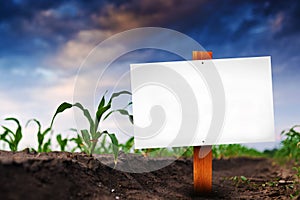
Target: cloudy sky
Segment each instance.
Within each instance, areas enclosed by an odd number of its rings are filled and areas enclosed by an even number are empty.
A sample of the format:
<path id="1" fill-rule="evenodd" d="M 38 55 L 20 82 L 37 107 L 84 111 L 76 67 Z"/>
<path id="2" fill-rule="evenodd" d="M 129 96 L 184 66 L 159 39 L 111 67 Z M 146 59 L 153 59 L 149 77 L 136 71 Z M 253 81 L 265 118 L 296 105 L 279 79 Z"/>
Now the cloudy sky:
<path id="1" fill-rule="evenodd" d="M 215 1 L 197 0 L 186 1 L 180 0 L 144 0 L 90 1 L 12 0 L 0 1 L 0 122 L 4 123 L 3 118 L 12 116 L 19 118 L 24 126 L 28 119 L 37 118 L 47 127 L 56 108 L 61 102 L 66 101 L 72 102 L 75 80 L 80 65 L 97 44 L 115 34 L 129 29 L 149 26 L 168 28 L 184 33 L 199 42 L 205 49 L 214 51 L 214 58 L 257 56 L 271 55 L 272 60 L 275 113 L 275 122 L 277 134 L 295 124 L 300 124 L 300 56 L 300 5 L 299 1 L 293 0 L 282 1 L 278 0 L 268 1 L 239 1 L 235 0 L 225 1 L 219 0 Z M 167 53 L 148 50 L 133 53 L 124 57 L 110 67 L 111 77 L 101 81 L 103 88 L 110 88 L 115 86 L 115 80 L 128 70 L 130 61 L 162 61 L 177 60 L 174 56 Z M 55 126 L 55 130 L 68 134 L 66 130 L 75 126 L 71 111 L 64 116 L 60 116 Z M 21 146 L 36 145 L 33 135 L 34 125 L 27 127 L 25 138 Z M 100 56 L 105 56 L 115 53 L 110 49 L 106 49 Z M 275 144 L 260 144 L 257 148 L 271 148 Z"/>

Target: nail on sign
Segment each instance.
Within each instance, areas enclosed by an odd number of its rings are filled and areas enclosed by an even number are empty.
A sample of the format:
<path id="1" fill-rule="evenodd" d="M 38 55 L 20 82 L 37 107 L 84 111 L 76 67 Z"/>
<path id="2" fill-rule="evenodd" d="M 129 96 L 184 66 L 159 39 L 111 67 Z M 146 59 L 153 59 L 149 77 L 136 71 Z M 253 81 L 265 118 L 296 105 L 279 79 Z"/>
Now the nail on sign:
<path id="1" fill-rule="evenodd" d="M 135 149 L 147 148 L 194 146 L 220 144 L 264 142 L 270 142 L 275 141 L 272 86 L 271 57 L 254 57 L 250 58 L 218 59 L 170 62 L 131 64 L 131 79 L 134 125 Z"/>

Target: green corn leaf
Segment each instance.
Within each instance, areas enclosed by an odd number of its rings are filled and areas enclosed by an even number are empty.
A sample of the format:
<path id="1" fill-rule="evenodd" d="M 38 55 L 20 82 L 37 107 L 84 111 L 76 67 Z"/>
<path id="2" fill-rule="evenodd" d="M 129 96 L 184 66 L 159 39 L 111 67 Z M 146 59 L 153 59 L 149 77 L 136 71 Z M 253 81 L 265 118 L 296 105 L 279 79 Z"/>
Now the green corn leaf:
<path id="1" fill-rule="evenodd" d="M 51 129 L 50 127 L 46 129 L 46 130 L 41 133 L 44 137 L 49 131 L 50 133 Z"/>
<path id="2" fill-rule="evenodd" d="M 102 140 L 101 143 L 101 147 L 104 147 L 106 142 L 106 139 L 107 135 L 104 135 Z"/>
<path id="3" fill-rule="evenodd" d="M 80 103 L 76 103 L 72 105 L 72 104 L 65 102 L 61 104 L 57 109 L 57 110 L 54 115 L 51 122 L 50 128 L 52 128 L 54 120 L 57 114 L 58 114 L 66 110 L 67 109 L 72 108 L 73 106 L 78 108 L 82 111 L 84 115 L 87 119 L 89 121 L 90 127 L 90 131 L 93 135 L 95 132 L 95 126 L 92 118 L 88 110 L 83 107 Z"/>
<path id="4" fill-rule="evenodd" d="M 132 137 L 128 139 L 125 143 L 126 144 L 119 144 L 119 147 L 123 148 L 122 149 L 122 151 L 126 152 L 124 153 L 129 153 L 130 151 L 130 150 L 134 144 L 134 137 Z"/>
<path id="5" fill-rule="evenodd" d="M 42 146 L 44 139 L 44 137 L 39 131 L 37 135 L 38 141 L 38 152 L 42 152 Z"/>
<path id="6" fill-rule="evenodd" d="M 9 133 L 13 135 L 14 136 L 15 135 L 13 131 L 8 128 L 4 126 L 2 126 L 3 130 L 4 128 L 8 135 L 8 133 Z"/>
<path id="7" fill-rule="evenodd" d="M 101 137 L 102 133 L 98 131 L 95 135 L 95 139 L 94 137 L 93 139 L 97 140 Z"/>
<path id="8" fill-rule="evenodd" d="M 62 136 L 60 135 L 61 134 L 57 135 L 56 139 L 57 137 L 57 141 L 61 146 L 62 142 Z"/>
<path id="9" fill-rule="evenodd" d="M 42 151 L 45 152 L 50 152 L 51 151 L 50 147 L 51 143 L 51 139 L 49 138 L 47 142 L 43 145 Z"/>
<path id="10" fill-rule="evenodd" d="M 38 126 L 37 139 L 38 137 L 38 152 L 43 152 L 43 147 L 42 147 L 44 139 L 44 136 L 41 132 L 41 123 L 36 119 L 29 119 L 31 120 L 27 120 L 29 121 L 27 122 L 25 127 L 27 127 L 28 126 L 30 122 L 35 122 Z"/>
<path id="11" fill-rule="evenodd" d="M 51 121 L 51 123 L 50 127 L 52 128 L 54 120 L 57 114 L 58 114 L 66 110 L 67 109 L 71 108 L 72 106 L 72 104 L 65 102 L 61 104 L 57 109 Z"/>
<path id="12" fill-rule="evenodd" d="M 20 122 L 15 118 L 7 118 L 4 120 L 8 121 L 12 121 L 16 122 L 18 126 L 20 126 Z"/>
<path id="13" fill-rule="evenodd" d="M 80 138 L 80 134 L 79 136 L 78 134 L 76 138 L 72 138 L 68 140 L 70 141 L 74 141 L 76 144 L 81 145 L 83 142 L 81 136 Z"/>
<path id="14" fill-rule="evenodd" d="M 131 93 L 127 91 L 119 91 L 121 92 L 113 93 L 109 101 L 109 105 L 111 103 L 113 99 L 123 94 L 126 94 L 131 95 Z"/>
<path id="15" fill-rule="evenodd" d="M 104 149 L 103 150 L 103 152 L 108 153 L 109 151 L 109 146 L 108 148 L 106 144 L 107 142 L 107 138 L 106 140 L 107 135 L 106 134 L 102 137 L 104 138 L 102 139 L 100 148 Z"/>
<path id="16" fill-rule="evenodd" d="M 108 91 L 106 90 L 103 96 L 102 97 L 102 98 L 98 106 L 98 110 L 97 108 L 98 111 L 101 107 L 104 107 L 105 103 L 105 95 L 106 95 Z"/>
<path id="17" fill-rule="evenodd" d="M 106 133 L 102 138 L 100 145 L 100 147 L 98 147 L 104 151 L 102 152 L 107 152 L 108 150 L 106 146 L 107 139 L 106 141 L 107 134 L 106 136 Z"/>
<path id="18" fill-rule="evenodd" d="M 133 115 L 129 115 L 129 119 L 132 124 L 134 124 L 134 122 Z"/>
<path id="19" fill-rule="evenodd" d="M 8 134 L 9 142 L 9 143 L 13 143 L 14 140 L 13 139 L 10 134 L 9 136 Z"/>
<path id="20" fill-rule="evenodd" d="M 71 128 L 68 130 L 75 132 L 77 132 L 77 129 L 75 128 Z"/>
<path id="21" fill-rule="evenodd" d="M 112 142 L 113 146 L 113 150 L 115 163 L 117 162 L 118 154 L 119 150 L 118 141 L 115 135 L 116 134 L 109 134 L 109 136 Z"/>
<path id="22" fill-rule="evenodd" d="M 12 143 L 12 138 L 7 134 L 9 133 L 6 129 L 3 134 L 0 135 L 0 140 L 2 140 L 8 144 Z M 10 140 L 11 141 L 7 140 L 6 136 L 10 137 Z"/>
<path id="23" fill-rule="evenodd" d="M 103 96 L 98 106 L 98 109 L 102 107 L 104 107 L 105 101 L 105 96 Z"/>
<path id="24" fill-rule="evenodd" d="M 119 112 L 121 115 L 125 115 L 129 117 L 130 122 L 133 124 L 133 115 L 130 115 L 128 111 L 124 109 L 117 109 L 119 110 L 114 110 L 109 112 L 104 118 L 103 120 L 107 119 L 111 114 L 115 112 Z"/>
<path id="25" fill-rule="evenodd" d="M 4 140 L 8 134 L 8 131 L 5 130 L 3 134 L 0 134 L 0 140 Z"/>
<path id="26" fill-rule="evenodd" d="M 130 122 L 133 123 L 133 116 L 129 114 L 129 112 L 128 111 L 123 109 L 118 109 L 120 110 L 116 110 L 121 114 L 129 117 Z"/>
<path id="27" fill-rule="evenodd" d="M 90 126 L 90 130 L 91 134 L 94 134 L 95 132 L 95 125 L 93 120 L 88 110 L 83 107 L 80 103 L 76 103 L 72 106 L 74 106 L 80 109 L 80 111 L 81 109 L 84 115 L 87 119 L 89 122 Z"/>
<path id="28" fill-rule="evenodd" d="M 17 125 L 18 126 L 16 131 L 14 134 L 10 129 L 2 127 L 13 135 L 14 139 L 9 136 L 11 141 L 10 140 L 11 144 L 9 144 L 10 147 L 12 151 L 17 151 L 17 148 L 20 141 L 22 137 L 22 130 L 19 120 L 18 120 L 15 118 L 7 118 L 4 120 L 9 121 L 14 121 Z"/>
<path id="29" fill-rule="evenodd" d="M 36 119 L 31 119 L 29 120 L 28 120 L 25 126 L 26 128 L 29 124 L 29 123 L 33 121 L 34 122 L 38 125 L 38 132 L 41 132 L 41 123 Z"/>
<path id="30" fill-rule="evenodd" d="M 17 131 L 16 129 L 15 143 L 17 147 L 22 137 L 22 130 L 21 126 L 18 126 Z"/>
<path id="31" fill-rule="evenodd" d="M 105 112 L 111 108 L 111 103 L 113 99 L 123 94 L 127 94 L 131 95 L 131 93 L 127 91 L 119 91 L 121 92 L 113 93 L 112 95 L 107 104 L 108 105 L 101 104 L 102 100 L 101 101 L 98 107 L 98 109 L 96 115 L 96 127 L 98 127 L 98 123 L 100 122 L 101 118 Z M 103 95 L 103 98 L 102 99 L 105 97 Z"/>
<path id="32" fill-rule="evenodd" d="M 110 107 L 111 106 L 105 106 L 105 96 L 107 92 L 107 90 L 104 95 L 103 95 L 101 100 L 99 104 L 97 109 L 95 123 L 96 127 L 96 131 L 97 130 L 101 117 L 105 111 L 106 112 Z"/>
<path id="33" fill-rule="evenodd" d="M 115 164 L 116 164 L 118 156 L 119 148 L 118 140 L 117 139 L 115 135 L 116 134 L 110 133 L 109 133 L 106 131 L 105 131 L 101 133 L 106 134 L 107 134 L 111 140 L 112 144 L 113 154 L 114 152 L 114 158 Z"/>
<path id="34" fill-rule="evenodd" d="M 95 122 L 96 126 L 96 130 L 97 130 L 99 123 L 101 119 L 101 118 L 105 112 L 111 108 L 111 104 L 109 104 L 103 107 L 99 107 L 96 113 L 96 124 Z"/>
<path id="35" fill-rule="evenodd" d="M 83 140 L 79 134 L 78 133 L 76 138 L 72 138 L 68 140 L 71 141 L 75 142 L 77 146 L 72 149 L 71 152 L 73 152 L 77 149 L 80 149 L 78 150 L 83 151 L 83 145 L 84 147 Z M 77 133 L 77 130 L 76 131 Z"/>
<path id="36" fill-rule="evenodd" d="M 61 151 L 65 151 L 65 148 L 67 144 L 68 140 L 67 138 L 63 139 L 62 138 L 61 134 L 59 134 L 59 136 L 58 134 L 56 138 L 58 143 L 59 143 L 61 150 Z"/>
<path id="37" fill-rule="evenodd" d="M 129 102 L 123 109 L 113 110 L 108 113 L 104 118 L 103 120 L 104 120 L 110 116 L 111 114 L 115 112 L 119 112 L 124 115 L 130 116 L 127 110 L 126 110 L 128 106 L 132 105 L 132 102 Z M 133 124 L 133 120 L 130 119 L 130 122 L 131 120 Z"/>
<path id="38" fill-rule="evenodd" d="M 11 151 L 16 151 L 15 148 L 14 144 L 13 143 L 9 143 L 9 148 L 10 146 Z"/>
<path id="39" fill-rule="evenodd" d="M 91 140 L 88 130 L 84 129 L 85 130 L 81 130 L 82 137 L 87 146 L 91 146 Z"/>
<path id="40" fill-rule="evenodd" d="M 6 138 L 2 139 L 2 140 L 8 144 L 11 144 L 10 140 L 9 142 Z M 12 150 L 11 147 L 10 149 Z"/>
<path id="41" fill-rule="evenodd" d="M 16 122 L 16 123 L 18 127 L 17 130 L 20 126 L 21 127 L 19 120 L 18 120 L 15 118 L 12 117 L 4 119 L 7 121 L 12 121 Z M 2 127 L 6 130 L 8 130 L 15 138 L 15 133 L 8 128 L 7 128 L 3 126 Z"/>
<path id="42" fill-rule="evenodd" d="M 244 176 L 242 176 L 240 177 L 242 181 L 247 181 L 247 178 Z"/>
<path id="43" fill-rule="evenodd" d="M 115 110 L 113 110 L 109 112 L 103 119 L 104 120 L 105 120 L 113 113 L 117 111 Z"/>
<path id="44" fill-rule="evenodd" d="M 129 114 L 129 112 L 125 109 L 129 106 L 132 105 L 132 102 L 129 102 L 123 109 L 113 110 L 108 113 L 104 118 L 103 120 L 107 119 L 111 114 L 115 112 L 119 112 L 120 114 L 128 116 L 131 123 L 133 124 L 133 116 Z"/>
<path id="45" fill-rule="evenodd" d="M 125 146 L 128 150 L 129 149 L 133 146 L 134 141 L 134 137 L 132 137 L 126 141 Z"/>

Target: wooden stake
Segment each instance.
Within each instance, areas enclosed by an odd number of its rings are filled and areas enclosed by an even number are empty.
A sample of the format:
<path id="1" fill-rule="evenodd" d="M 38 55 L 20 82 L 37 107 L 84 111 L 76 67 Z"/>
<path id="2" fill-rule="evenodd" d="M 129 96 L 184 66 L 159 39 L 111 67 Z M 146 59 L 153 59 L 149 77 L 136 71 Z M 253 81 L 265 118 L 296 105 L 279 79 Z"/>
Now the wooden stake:
<path id="1" fill-rule="evenodd" d="M 195 146 L 194 149 L 193 163 L 194 177 L 194 192 L 197 194 L 206 194 L 211 192 L 212 190 L 212 153 L 211 146 L 202 147 L 200 146 Z M 198 51 L 193 51 L 192 53 L 193 59 L 193 60 L 197 60 L 212 59 L 212 52 Z M 208 152 L 206 156 L 202 158 L 199 158 L 199 153 L 201 148 L 205 148 L 205 152 L 209 151 Z"/>

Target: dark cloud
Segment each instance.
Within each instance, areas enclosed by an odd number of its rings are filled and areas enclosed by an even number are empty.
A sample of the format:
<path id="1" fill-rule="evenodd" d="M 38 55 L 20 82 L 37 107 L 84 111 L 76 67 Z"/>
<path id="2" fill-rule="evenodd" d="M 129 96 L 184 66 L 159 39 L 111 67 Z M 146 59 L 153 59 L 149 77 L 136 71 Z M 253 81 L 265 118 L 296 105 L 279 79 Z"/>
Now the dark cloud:
<path id="1" fill-rule="evenodd" d="M 50 8 L 55 9 L 55 8 L 60 5 L 65 1 L 52 1 L 48 0 L 48 1 L 39 0 L 33 1 L 27 0 L 23 0 L 18 2 L 11 0 L 7 0 L 5 1 L 0 1 L 0 21 L 10 20 L 15 18 L 32 19 L 36 12 L 43 10 L 50 9 Z"/>
<path id="2" fill-rule="evenodd" d="M 91 17 L 93 9 L 84 9 L 89 5 L 79 1 L 75 2 L 44 0 L 31 1 L 27 0 L 22 0 L 17 3 L 13 1 L 0 1 L 0 56 L 7 56 L 11 54 L 16 54 L 37 56 L 40 54 L 46 54 L 57 50 L 58 47 L 66 42 L 81 30 L 95 27 L 92 22 Z M 100 5 L 100 3 L 92 3 L 90 6 Z"/>
<path id="3" fill-rule="evenodd" d="M 0 1 L 0 56 L 5 56 L 11 54 L 29 55 L 36 56 L 40 54 L 48 54 L 55 51 L 81 31 L 94 29 L 101 30 L 109 30 L 113 32 L 118 32 L 132 28 L 147 26 L 159 26 L 174 29 L 189 35 L 198 41 L 205 47 L 209 49 L 216 49 L 217 54 L 227 56 L 233 54 L 237 56 L 255 51 L 256 46 L 261 46 L 257 52 L 261 53 L 270 51 L 274 48 L 284 48 L 277 42 L 285 39 L 285 42 L 292 42 L 284 38 L 299 34 L 300 24 L 300 8 L 299 1 L 288 0 L 284 1 L 277 0 L 265 1 L 248 0 L 244 1 L 233 0 L 225 1 L 192 0 L 188 1 L 178 0 L 132 0 L 100 1 L 96 0 L 90 1 L 80 0 L 76 1 L 28 0 L 6 1 Z"/>

